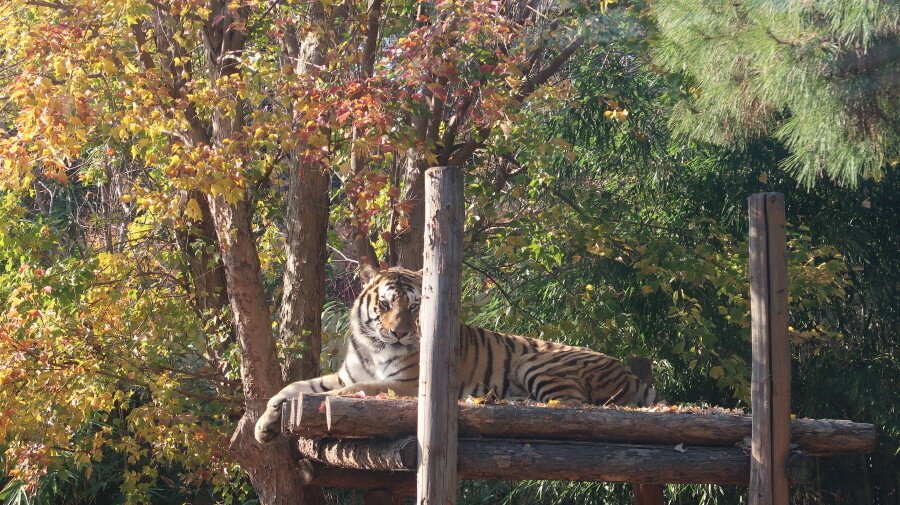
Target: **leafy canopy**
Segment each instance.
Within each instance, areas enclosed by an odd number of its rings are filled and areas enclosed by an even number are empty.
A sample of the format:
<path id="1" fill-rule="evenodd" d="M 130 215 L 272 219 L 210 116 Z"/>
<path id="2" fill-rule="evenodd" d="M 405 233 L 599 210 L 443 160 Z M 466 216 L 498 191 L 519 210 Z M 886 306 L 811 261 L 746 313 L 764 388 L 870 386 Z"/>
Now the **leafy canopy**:
<path id="1" fill-rule="evenodd" d="M 688 83 L 683 99 L 673 111 L 671 122 L 676 131 L 707 142 L 744 147 L 751 141 L 773 135 L 791 151 L 781 164 L 808 187 L 823 175 L 854 187 L 861 178 L 881 179 L 887 166 L 896 167 L 900 160 L 900 124 L 897 76 L 900 71 L 900 5 L 890 0 L 842 0 L 802 1 L 758 0 L 739 2 L 712 2 L 701 0 L 660 0 L 651 9 L 659 30 L 652 44 L 656 63 L 669 71 L 683 73 Z"/>

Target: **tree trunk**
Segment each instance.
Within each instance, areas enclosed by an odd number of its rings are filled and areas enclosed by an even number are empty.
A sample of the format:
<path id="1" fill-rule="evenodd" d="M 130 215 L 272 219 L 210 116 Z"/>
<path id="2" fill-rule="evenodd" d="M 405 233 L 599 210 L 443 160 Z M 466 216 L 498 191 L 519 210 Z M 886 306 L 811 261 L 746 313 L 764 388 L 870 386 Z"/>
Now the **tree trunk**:
<path id="1" fill-rule="evenodd" d="M 408 207 L 405 216 L 407 223 L 406 229 L 397 237 L 395 243 L 398 255 L 398 266 L 413 270 L 421 270 L 423 263 L 424 226 L 425 220 L 424 179 L 425 161 L 421 153 L 414 149 L 410 149 L 407 155 L 404 183 L 403 200 Z"/>
<path id="2" fill-rule="evenodd" d="M 288 349 L 296 349 L 300 343 L 303 349 L 298 357 L 290 356 L 283 370 L 283 377 L 287 383 L 318 376 L 321 350 L 321 314 L 324 302 L 326 244 L 329 210 L 330 171 L 325 163 L 304 156 L 305 145 L 300 145 L 290 156 L 290 171 L 285 222 L 285 264 L 283 282 L 283 298 L 280 313 L 280 331 L 279 338 Z M 294 35 L 286 37 L 284 47 L 286 62 L 297 75 L 313 73 L 324 63 L 326 48 L 322 32 L 310 30 L 301 43 Z M 324 26 L 326 18 L 322 3 L 316 2 L 310 5 L 309 21 L 312 26 Z"/>
<path id="3" fill-rule="evenodd" d="M 329 209 L 329 171 L 317 164 L 294 161 L 290 170 L 290 179 L 287 200 L 285 250 L 285 263 L 283 283 L 283 298 L 280 313 L 280 339 L 288 349 L 296 349 L 302 343 L 301 355 L 288 359 L 283 371 L 283 377 L 287 383 L 318 376 L 321 350 L 321 314 L 324 302 L 325 270 L 326 252 L 325 248 Z M 297 161 L 299 155 L 292 158 Z"/>
<path id="4" fill-rule="evenodd" d="M 218 242 L 211 212 L 207 200 L 198 192 L 190 192 L 187 196 L 197 202 L 201 210 L 201 219 L 195 223 L 192 230 L 176 230 L 176 236 L 179 248 L 185 257 L 192 284 L 195 307 L 199 313 L 220 316 L 229 303 L 227 294 L 225 272 L 220 259 L 215 253 Z"/>
<path id="5" fill-rule="evenodd" d="M 303 503 L 304 492 L 299 474 L 288 443 L 282 440 L 270 446 L 262 447 L 254 439 L 253 426 L 266 401 L 280 389 L 283 383 L 277 360 L 269 313 L 265 300 L 260 264 L 250 226 L 249 206 L 246 199 L 230 206 L 222 196 L 209 199 L 219 238 L 238 344 L 241 351 L 241 373 L 246 410 L 231 440 L 229 452 L 247 473 L 262 503 L 275 505 Z"/>
<path id="6" fill-rule="evenodd" d="M 245 193 L 235 204 L 230 204 L 223 195 L 207 197 L 217 235 L 226 278 L 228 296 L 234 319 L 234 326 L 241 357 L 241 373 L 246 410 L 231 439 L 229 453 L 247 473 L 262 503 L 275 505 L 305 503 L 300 471 L 286 440 L 263 448 L 254 439 L 253 426 L 266 401 L 282 387 L 283 383 L 277 359 L 270 315 L 266 301 L 260 264 L 254 236 L 251 230 L 252 205 Z M 225 0 L 213 0 L 210 4 L 210 13 L 204 32 L 208 68 L 211 81 L 215 82 L 221 77 L 239 72 L 236 55 L 244 49 L 244 32 L 229 27 L 246 21 L 250 10 L 245 6 L 232 11 Z M 212 121 L 212 145 L 223 150 L 226 140 L 239 133 L 242 121 L 239 104 L 226 102 L 214 110 Z"/>

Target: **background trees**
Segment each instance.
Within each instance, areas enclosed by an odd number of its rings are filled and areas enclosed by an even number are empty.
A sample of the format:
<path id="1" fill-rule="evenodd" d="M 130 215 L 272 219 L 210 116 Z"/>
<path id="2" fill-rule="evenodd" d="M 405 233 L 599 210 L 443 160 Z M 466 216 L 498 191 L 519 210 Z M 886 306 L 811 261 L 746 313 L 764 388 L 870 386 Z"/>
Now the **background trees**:
<path id="1" fill-rule="evenodd" d="M 285 448 L 262 452 L 245 434 L 262 402 L 282 384 L 336 364 L 346 304 L 355 295 L 354 260 L 416 266 L 421 254 L 421 171 L 434 163 L 467 165 L 467 319 L 491 327 L 588 345 L 614 354 L 652 356 L 669 399 L 741 406 L 748 390 L 745 197 L 760 190 L 784 190 L 789 206 L 796 405 L 798 415 L 874 420 L 886 433 L 882 450 L 869 461 L 843 461 L 822 468 L 820 492 L 825 502 L 887 503 L 896 498 L 897 378 L 897 179 L 893 170 L 896 90 L 885 55 L 896 48 L 897 12 L 889 3 L 870 2 L 866 10 L 839 11 L 830 4 L 776 12 L 770 5 L 709 7 L 674 1 L 658 2 L 648 19 L 642 5 L 456 1 L 434 3 L 44 2 L 14 0 L 0 7 L 3 101 L 0 293 L 9 307 L 0 317 L 0 433 L 8 475 L 4 499 L 35 493 L 49 502 L 115 496 L 111 501 L 242 500 L 253 495 L 244 475 L 264 501 L 302 496 Z M 463 486 L 466 500 L 614 500 L 616 486 Z M 730 490 L 671 488 L 685 502 L 733 498 Z M 835 480 L 833 471 L 859 478 Z"/>

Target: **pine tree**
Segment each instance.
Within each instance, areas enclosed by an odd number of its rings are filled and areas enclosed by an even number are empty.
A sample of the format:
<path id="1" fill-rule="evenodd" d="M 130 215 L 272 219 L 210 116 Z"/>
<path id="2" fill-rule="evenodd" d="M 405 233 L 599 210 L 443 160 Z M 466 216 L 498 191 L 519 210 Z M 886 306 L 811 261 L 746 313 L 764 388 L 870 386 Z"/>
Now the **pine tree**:
<path id="1" fill-rule="evenodd" d="M 827 176 L 842 184 L 855 186 L 861 178 L 881 179 L 886 169 L 900 164 L 900 76 L 900 3 L 892 0 L 661 0 L 652 8 L 658 31 L 652 45 L 655 62 L 667 70 L 682 73 L 686 78 L 683 97 L 673 110 L 672 123 L 674 130 L 701 141 L 742 147 L 755 138 L 773 135 L 791 151 L 784 164 L 805 186 L 812 186 L 818 177 Z"/>

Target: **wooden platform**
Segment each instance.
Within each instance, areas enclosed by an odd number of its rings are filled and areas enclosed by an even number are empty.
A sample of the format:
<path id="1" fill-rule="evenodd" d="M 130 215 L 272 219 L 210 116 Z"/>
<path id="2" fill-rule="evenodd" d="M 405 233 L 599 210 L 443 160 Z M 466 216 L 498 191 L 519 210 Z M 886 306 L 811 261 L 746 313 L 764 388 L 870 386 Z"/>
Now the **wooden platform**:
<path id="1" fill-rule="evenodd" d="M 459 439 L 457 469 L 461 480 L 555 480 L 648 483 L 707 483 L 748 485 L 750 478 L 750 453 L 751 417 L 736 413 L 683 411 L 679 409 L 558 408 L 521 404 L 487 405 L 458 402 Z M 390 487 L 397 493 L 409 494 L 415 490 L 417 400 L 362 398 L 310 394 L 299 396 L 284 406 L 282 431 L 296 437 L 300 455 L 310 461 L 305 467 L 307 482 L 328 487 L 367 489 Z M 792 448 L 787 472 L 792 486 L 809 482 L 812 475 L 812 457 L 873 451 L 877 436 L 874 425 L 837 420 L 796 419 L 791 422 Z"/>

